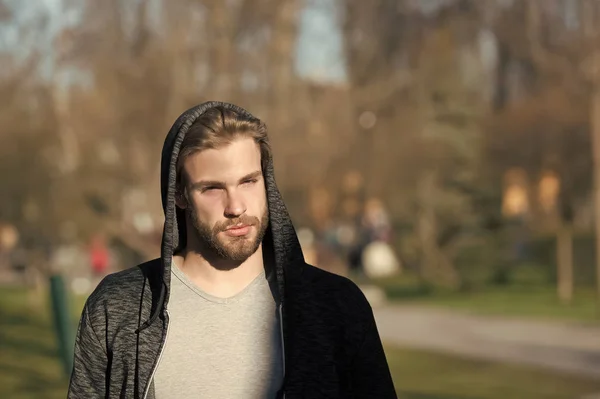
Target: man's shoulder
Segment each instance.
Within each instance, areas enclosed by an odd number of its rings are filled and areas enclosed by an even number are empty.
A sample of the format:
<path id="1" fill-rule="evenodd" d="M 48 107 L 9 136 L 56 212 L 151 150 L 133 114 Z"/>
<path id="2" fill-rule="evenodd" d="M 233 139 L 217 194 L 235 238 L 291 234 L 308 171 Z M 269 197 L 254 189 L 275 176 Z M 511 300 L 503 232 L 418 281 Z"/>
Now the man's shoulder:
<path id="1" fill-rule="evenodd" d="M 122 304 L 131 301 L 135 301 L 139 302 L 144 283 L 150 276 L 158 275 L 162 272 L 161 259 L 154 259 L 144 263 L 121 271 L 110 274 L 104 277 L 88 298 L 87 303 L 88 308 L 96 309 L 100 306 L 109 306 L 114 303 Z"/>
<path id="2" fill-rule="evenodd" d="M 330 302 L 336 304 L 341 308 L 351 309 L 355 311 L 362 311 L 367 312 L 371 311 L 370 305 L 364 294 L 357 284 L 348 278 L 308 264 L 306 264 L 302 273 L 307 283 L 317 300 Z"/>
<path id="3" fill-rule="evenodd" d="M 307 279 L 311 282 L 316 284 L 348 290 L 357 290 L 358 286 L 353 281 L 346 277 L 309 264 L 305 264 L 302 273 L 306 279 Z"/>

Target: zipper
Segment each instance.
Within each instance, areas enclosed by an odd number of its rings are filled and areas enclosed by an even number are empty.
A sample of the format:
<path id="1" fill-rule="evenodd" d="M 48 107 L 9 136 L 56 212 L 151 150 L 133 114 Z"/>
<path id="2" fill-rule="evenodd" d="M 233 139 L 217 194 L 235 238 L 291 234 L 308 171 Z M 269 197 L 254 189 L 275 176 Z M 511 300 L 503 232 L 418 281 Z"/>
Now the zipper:
<path id="1" fill-rule="evenodd" d="M 163 355 L 164 350 L 166 345 L 166 342 L 168 338 L 169 327 L 169 323 L 167 322 L 167 324 L 165 336 L 165 341 L 164 341 L 157 361 L 153 369 L 149 380 L 148 381 L 143 398 L 144 399 L 146 399 L 148 395 L 149 391 L 151 385 L 157 369 Z M 166 320 L 168 321 L 169 317 L 168 310 L 165 309 L 166 317 L 167 315 Z"/>
<path id="2" fill-rule="evenodd" d="M 283 321 L 283 303 L 280 303 L 279 308 L 279 314 L 281 343 L 283 367 L 283 379 L 285 382 L 286 369 L 286 365 L 285 344 L 284 338 Z M 283 395 L 283 399 L 287 398 L 286 397 L 285 389 L 284 388 Z"/>

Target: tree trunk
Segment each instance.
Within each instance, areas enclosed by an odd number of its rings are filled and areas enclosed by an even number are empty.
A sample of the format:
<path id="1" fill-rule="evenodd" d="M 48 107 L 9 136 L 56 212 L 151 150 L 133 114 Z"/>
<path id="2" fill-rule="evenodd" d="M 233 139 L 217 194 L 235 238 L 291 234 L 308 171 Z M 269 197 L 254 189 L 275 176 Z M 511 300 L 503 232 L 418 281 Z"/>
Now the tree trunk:
<path id="1" fill-rule="evenodd" d="M 596 279 L 598 298 L 600 302 L 600 86 L 597 77 L 594 82 L 591 106 L 591 126 L 593 159 L 594 163 L 593 169 L 594 189 L 594 208 L 595 234 L 596 264 Z M 598 77 L 598 71 L 594 74 Z"/>
<path id="2" fill-rule="evenodd" d="M 284 2 L 278 2 L 276 6 L 277 7 L 272 27 L 272 40 L 270 52 L 272 75 L 272 83 L 271 90 L 274 95 L 272 99 L 278 104 L 282 101 L 290 103 L 291 101 L 290 95 L 294 80 L 293 62 L 294 58 L 294 48 L 296 40 L 298 27 L 298 16 L 300 9 L 300 2 L 297 0 L 289 0 Z"/>
<path id="3" fill-rule="evenodd" d="M 424 279 L 431 283 L 436 284 L 453 289 L 459 289 L 462 283 L 461 278 L 451 259 L 438 244 L 438 218 L 436 214 L 434 199 L 438 194 L 436 187 L 436 178 L 435 172 L 427 172 L 421 179 L 418 186 L 420 205 L 420 209 L 417 221 L 417 231 L 421 253 L 421 273 Z"/>
<path id="4" fill-rule="evenodd" d="M 557 234 L 557 287 L 559 300 L 564 304 L 570 303 L 572 301 L 573 291 L 573 253 L 572 249 L 573 243 L 573 234 L 571 226 L 563 223 L 558 229 Z"/>
<path id="5" fill-rule="evenodd" d="M 212 87 L 211 90 L 212 95 L 226 101 L 235 102 L 235 93 L 239 82 L 236 73 L 236 40 L 234 33 L 234 25 L 233 16 L 230 8 L 228 2 L 220 0 L 212 0 L 209 4 L 208 32 L 213 36 L 211 51 L 211 66 L 210 70 Z"/>
<path id="6" fill-rule="evenodd" d="M 505 44 L 499 44 L 498 60 L 496 72 L 493 103 L 493 108 L 495 112 L 499 112 L 504 109 L 508 99 L 509 84 L 508 80 L 510 59 L 510 55 Z"/>
<path id="7" fill-rule="evenodd" d="M 593 169 L 594 211 L 595 239 L 596 267 L 596 285 L 598 302 L 600 303 L 600 60 L 600 47 L 597 46 L 597 35 L 600 33 L 597 27 L 598 15 L 598 8 L 596 1 L 590 0 L 580 2 L 581 12 L 583 16 L 582 23 L 583 36 L 591 40 L 591 48 L 587 49 L 589 65 L 586 71 L 590 82 L 592 90 L 590 106 L 590 123 L 592 147 Z"/>

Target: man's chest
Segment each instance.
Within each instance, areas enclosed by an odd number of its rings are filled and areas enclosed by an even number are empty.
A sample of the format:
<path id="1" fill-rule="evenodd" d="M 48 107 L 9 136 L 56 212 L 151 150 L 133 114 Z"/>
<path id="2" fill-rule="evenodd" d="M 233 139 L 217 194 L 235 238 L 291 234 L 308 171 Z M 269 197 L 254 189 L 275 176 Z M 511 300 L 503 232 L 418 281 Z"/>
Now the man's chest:
<path id="1" fill-rule="evenodd" d="M 242 397 L 256 398 L 273 397 L 280 387 L 283 379 L 283 355 L 281 343 L 281 332 L 274 303 L 256 298 L 252 302 L 216 303 L 192 300 L 180 300 L 176 298 L 169 305 L 169 325 L 166 339 L 154 379 L 157 398 L 168 397 L 202 397 L 219 398 Z"/>

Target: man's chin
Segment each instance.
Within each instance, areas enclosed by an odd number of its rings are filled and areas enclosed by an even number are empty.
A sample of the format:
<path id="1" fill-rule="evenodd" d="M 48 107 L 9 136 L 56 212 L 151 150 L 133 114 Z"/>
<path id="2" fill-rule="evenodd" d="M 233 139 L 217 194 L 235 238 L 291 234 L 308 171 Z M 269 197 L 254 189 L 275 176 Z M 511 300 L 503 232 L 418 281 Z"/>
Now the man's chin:
<path id="1" fill-rule="evenodd" d="M 230 270 L 234 269 L 238 267 L 246 261 L 252 254 L 249 252 L 221 252 L 219 258 L 220 256 L 220 260 L 214 266 L 218 268 L 222 268 L 224 270 Z"/>
<path id="2" fill-rule="evenodd" d="M 226 240 L 227 242 L 220 241 L 219 253 L 223 259 L 242 263 L 255 253 L 258 247 L 255 242 L 255 237 L 245 236 L 240 237 L 231 237 Z"/>

